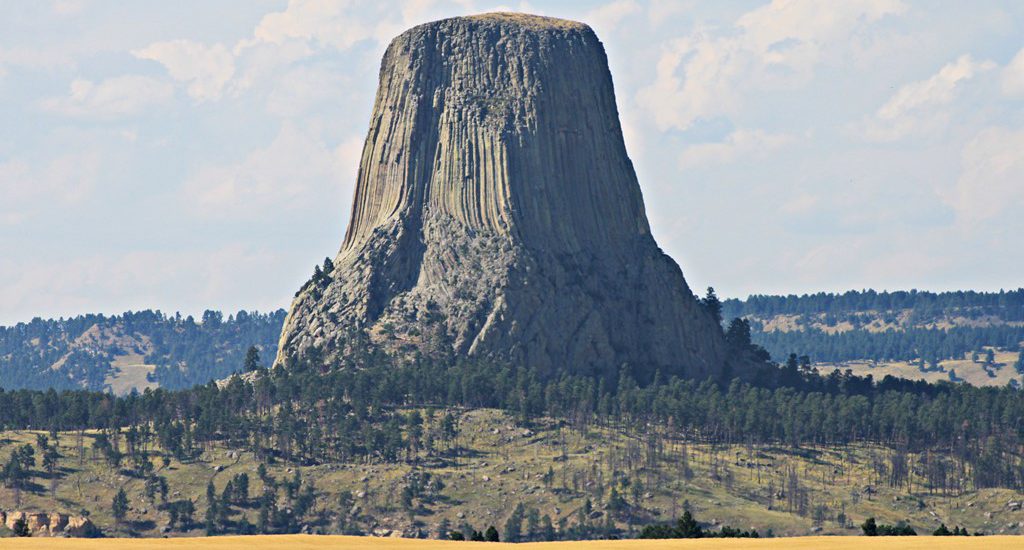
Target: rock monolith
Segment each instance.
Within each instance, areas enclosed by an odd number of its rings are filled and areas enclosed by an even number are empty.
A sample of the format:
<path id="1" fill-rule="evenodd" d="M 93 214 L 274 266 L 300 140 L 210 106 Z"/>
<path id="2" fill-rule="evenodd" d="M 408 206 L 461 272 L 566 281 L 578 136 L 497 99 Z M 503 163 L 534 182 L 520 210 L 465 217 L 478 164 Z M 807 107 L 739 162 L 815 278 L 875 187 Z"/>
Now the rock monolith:
<path id="1" fill-rule="evenodd" d="M 678 265 L 658 247 L 651 234 L 637 177 L 626 151 L 605 51 L 595 33 L 583 23 L 529 15 L 496 13 L 442 20 L 412 28 L 394 39 L 384 54 L 370 127 L 362 153 L 349 227 L 336 259 L 297 293 L 282 332 L 277 363 L 306 359 L 330 363 L 355 333 L 395 351 L 456 354 L 528 366 L 545 377 L 565 372 L 614 376 L 625 366 L 642 380 L 656 372 L 701 378 L 723 370 L 726 355 L 720 328 L 691 292 Z"/>

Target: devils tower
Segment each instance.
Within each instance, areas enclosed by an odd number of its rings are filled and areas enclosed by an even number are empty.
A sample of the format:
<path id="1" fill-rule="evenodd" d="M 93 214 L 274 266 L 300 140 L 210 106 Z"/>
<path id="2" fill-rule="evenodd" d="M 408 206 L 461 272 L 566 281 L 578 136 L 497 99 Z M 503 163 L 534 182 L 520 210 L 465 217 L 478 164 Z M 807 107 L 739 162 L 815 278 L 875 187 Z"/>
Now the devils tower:
<path id="1" fill-rule="evenodd" d="M 721 331 L 690 291 L 677 264 L 656 245 L 649 227 L 638 181 L 624 145 L 606 53 L 594 32 L 582 23 L 536 16 L 496 13 L 437 21 L 412 28 L 393 40 L 383 57 L 375 103 L 361 159 L 350 224 L 332 270 L 306 284 L 295 297 L 283 330 L 277 362 L 302 359 L 330 363 L 356 333 L 397 353 L 455 354 L 528 366 L 546 377 L 564 372 L 613 376 L 625 365 L 643 380 L 657 371 L 697 378 L 720 372 L 726 359 Z"/>

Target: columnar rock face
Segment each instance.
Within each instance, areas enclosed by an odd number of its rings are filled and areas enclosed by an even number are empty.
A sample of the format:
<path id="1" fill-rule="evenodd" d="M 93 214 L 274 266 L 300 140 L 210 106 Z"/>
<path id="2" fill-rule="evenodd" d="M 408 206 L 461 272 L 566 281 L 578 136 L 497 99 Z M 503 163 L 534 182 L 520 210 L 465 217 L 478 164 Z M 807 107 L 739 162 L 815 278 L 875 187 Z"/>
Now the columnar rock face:
<path id="1" fill-rule="evenodd" d="M 331 361 L 356 330 L 391 348 L 484 357 L 532 367 L 544 375 L 568 372 L 613 376 L 626 364 L 643 379 L 654 373 L 706 376 L 723 368 L 725 352 L 720 330 L 691 293 L 677 264 L 660 250 L 651 235 L 636 174 L 626 153 L 605 52 L 594 32 L 582 23 L 519 14 L 489 14 L 438 21 L 413 28 L 396 38 L 385 52 L 374 110 L 362 155 L 349 228 L 329 276 L 315 278 L 298 293 L 283 328 L 278 363 L 290 357 Z"/>

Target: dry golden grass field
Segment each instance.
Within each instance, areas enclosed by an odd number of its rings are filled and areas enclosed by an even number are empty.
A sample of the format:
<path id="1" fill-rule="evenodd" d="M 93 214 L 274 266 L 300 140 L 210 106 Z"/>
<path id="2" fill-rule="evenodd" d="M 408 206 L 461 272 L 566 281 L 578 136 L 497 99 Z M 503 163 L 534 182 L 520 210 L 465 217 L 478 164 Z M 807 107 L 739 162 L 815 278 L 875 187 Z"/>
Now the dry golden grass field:
<path id="1" fill-rule="evenodd" d="M 916 363 L 905 361 L 873 362 L 869 361 L 856 361 L 839 364 L 816 364 L 823 375 L 837 369 L 841 371 L 850 370 L 856 375 L 861 376 L 871 375 L 878 381 L 887 375 L 914 380 L 924 380 L 933 383 L 950 379 L 950 372 L 954 372 L 957 378 L 976 386 L 1006 386 L 1012 379 L 1019 383 L 1024 382 L 1024 375 L 1017 373 L 1013 366 L 1017 362 L 1018 352 L 996 351 L 994 367 L 987 367 L 980 362 L 971 361 L 968 353 L 965 358 L 944 360 L 939 363 L 941 370 L 937 371 L 921 372 Z"/>
<path id="2" fill-rule="evenodd" d="M 701 539 L 596 541 L 508 544 L 363 537 L 299 535 L 267 536 L 151 539 L 59 539 L 47 538 L 4 539 L 0 546 L 5 550 L 36 549 L 51 548 L 73 550 L 185 550 L 200 549 L 223 550 L 265 550 L 288 549 L 317 550 L 382 550 L 394 548 L 401 550 L 452 550 L 469 547 L 485 549 L 504 548 L 551 550 L 583 550 L 700 549 L 723 550 L 754 549 L 836 550 L 889 549 L 925 549 L 932 550 L 953 549 L 1006 550 L 1024 548 L 1024 537 L 1014 536 L 967 537 L 807 537 L 762 539 Z"/>

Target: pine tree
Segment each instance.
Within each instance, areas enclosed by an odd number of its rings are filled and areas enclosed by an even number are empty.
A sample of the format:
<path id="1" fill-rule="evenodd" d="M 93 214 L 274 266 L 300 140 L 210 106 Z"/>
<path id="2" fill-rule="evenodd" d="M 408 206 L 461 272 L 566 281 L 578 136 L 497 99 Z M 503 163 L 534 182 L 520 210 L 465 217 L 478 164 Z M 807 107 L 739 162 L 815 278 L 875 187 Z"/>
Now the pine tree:
<path id="1" fill-rule="evenodd" d="M 525 512 L 525 508 L 522 503 L 519 503 L 514 510 L 508 519 L 505 526 L 505 538 L 506 542 L 517 542 L 521 539 L 522 533 L 522 528 Z"/>
<path id="2" fill-rule="evenodd" d="M 500 542 L 499 532 L 493 525 L 488 527 L 484 536 L 486 542 Z"/>
<path id="3" fill-rule="evenodd" d="M 19 537 L 31 537 L 31 532 L 28 526 L 27 522 L 24 518 L 20 518 L 14 522 L 12 529 L 14 536 Z"/>
<path id="4" fill-rule="evenodd" d="M 536 540 L 540 533 L 540 514 L 538 509 L 532 507 L 527 511 L 526 522 L 526 536 L 527 540 Z"/>
<path id="5" fill-rule="evenodd" d="M 555 530 L 551 519 L 549 515 L 546 514 L 541 517 L 541 525 L 540 536 L 542 541 L 555 541 L 556 536 Z"/>
<path id="6" fill-rule="evenodd" d="M 259 349 L 255 346 L 250 346 L 247 351 L 244 362 L 244 368 L 245 372 L 253 372 L 260 369 L 260 360 Z"/>
<path id="7" fill-rule="evenodd" d="M 683 516 L 677 521 L 676 532 L 676 536 L 680 538 L 701 538 L 705 535 L 703 529 L 693 517 L 689 510 L 684 510 Z"/>
<path id="8" fill-rule="evenodd" d="M 713 288 L 709 286 L 705 297 L 700 300 L 701 303 L 719 326 L 722 324 L 722 305 Z"/>
<path id="9" fill-rule="evenodd" d="M 451 529 L 450 521 L 446 518 L 444 518 L 438 523 L 437 534 L 438 539 L 443 540 L 449 539 L 449 536 Z"/>
<path id="10" fill-rule="evenodd" d="M 215 534 L 217 531 L 218 505 L 215 486 L 212 481 L 208 483 L 206 492 L 207 506 L 205 517 L 205 528 L 208 535 Z"/>
<path id="11" fill-rule="evenodd" d="M 112 514 L 118 524 L 119 524 L 123 521 L 127 514 L 129 504 L 127 496 L 123 488 L 120 488 L 112 501 Z"/>

